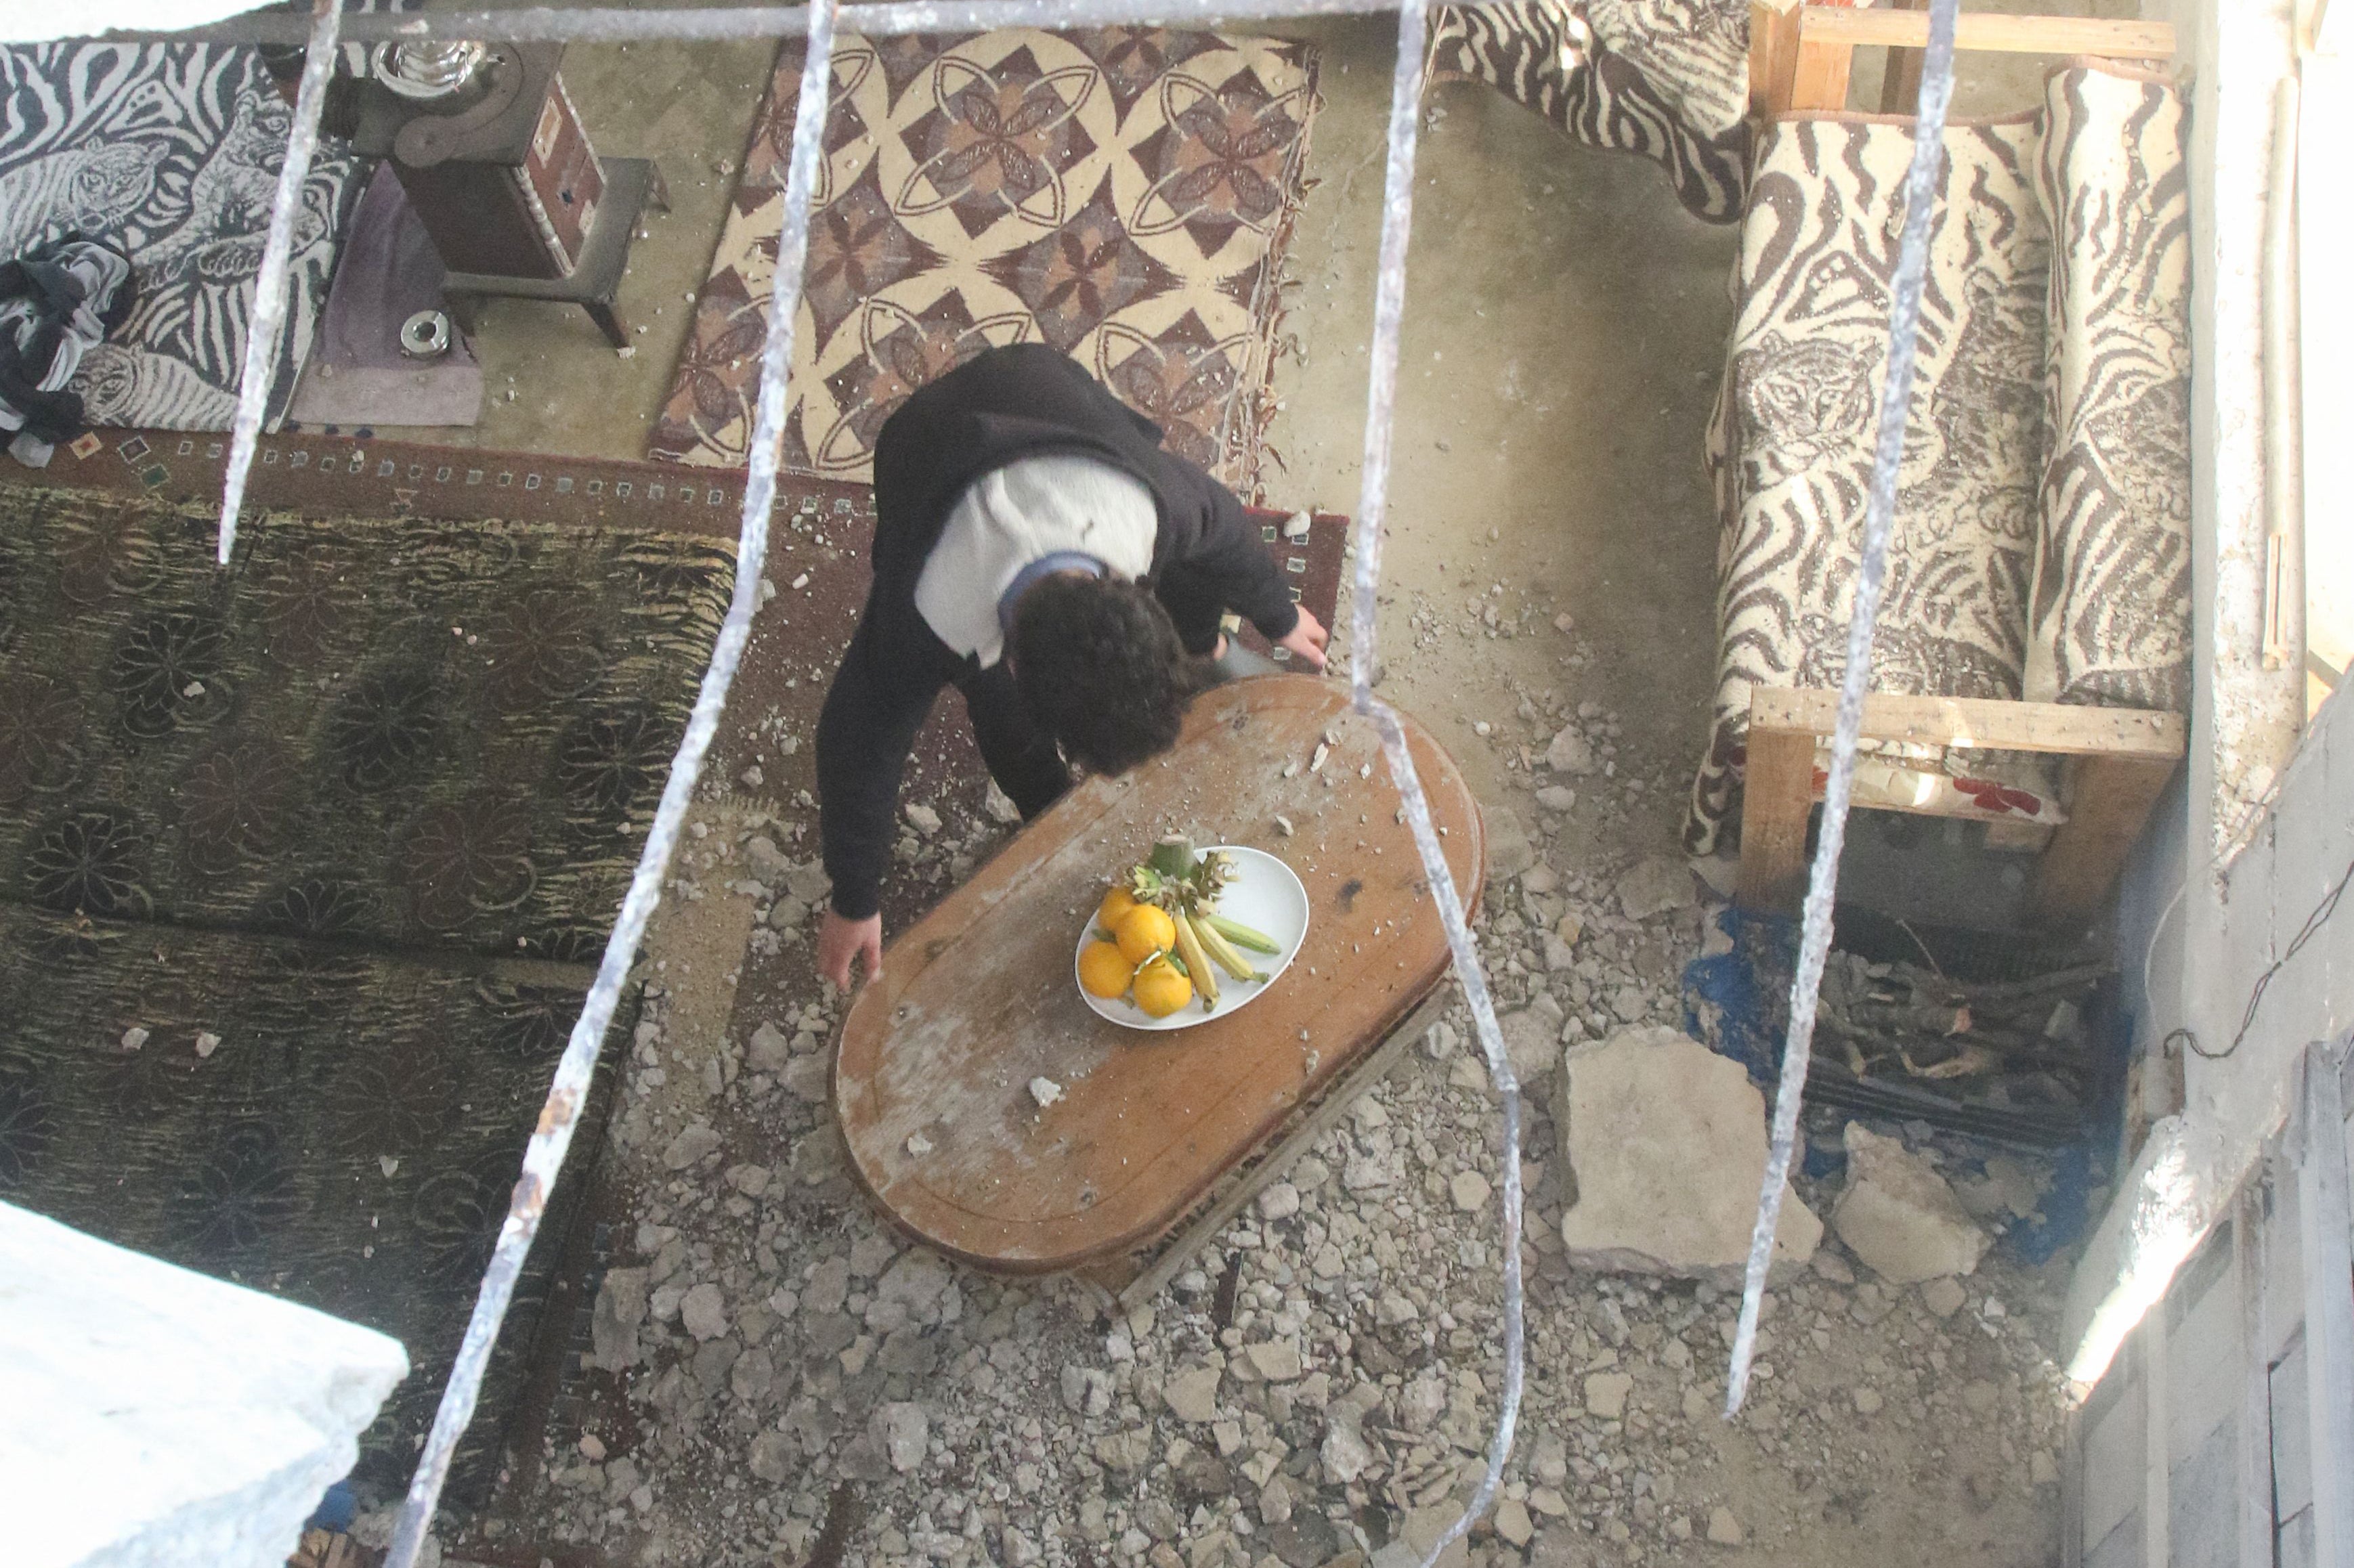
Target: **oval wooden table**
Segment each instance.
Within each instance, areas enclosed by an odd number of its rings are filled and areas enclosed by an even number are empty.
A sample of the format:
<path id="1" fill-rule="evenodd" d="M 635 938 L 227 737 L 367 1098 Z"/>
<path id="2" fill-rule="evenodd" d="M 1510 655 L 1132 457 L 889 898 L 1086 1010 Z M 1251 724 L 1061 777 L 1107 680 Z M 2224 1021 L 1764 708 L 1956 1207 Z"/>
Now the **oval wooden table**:
<path id="1" fill-rule="evenodd" d="M 1219 1192 L 1256 1165 L 1264 1182 L 1272 1148 L 1296 1153 L 1320 1097 L 1342 1087 L 1434 993 L 1450 964 L 1444 932 L 1371 722 L 1353 715 L 1341 683 L 1278 674 L 1221 686 L 1197 699 L 1175 751 L 1124 778 L 1084 781 L 887 949 L 881 980 L 864 991 L 846 1017 L 835 1048 L 833 1103 L 854 1171 L 896 1225 L 939 1250 L 982 1268 L 1022 1273 L 1079 1270 L 1117 1287 L 1146 1269 L 1139 1256 L 1205 1203 L 1225 1210 Z M 1307 941 L 1293 966 L 1256 1000 L 1184 1031 L 1131 1032 L 1093 1014 L 1075 989 L 1071 949 L 1113 872 L 1139 860 L 1171 829 L 1204 843 L 1249 844 L 1285 859 L 1307 885 L 1312 911 Z M 1409 743 L 1466 906 L 1475 907 L 1485 863 L 1479 810 L 1457 767 L 1426 731 L 1408 718 Z M 1061 1086 L 1062 1098 L 1041 1107 L 1028 1086 L 1041 1076 Z"/>

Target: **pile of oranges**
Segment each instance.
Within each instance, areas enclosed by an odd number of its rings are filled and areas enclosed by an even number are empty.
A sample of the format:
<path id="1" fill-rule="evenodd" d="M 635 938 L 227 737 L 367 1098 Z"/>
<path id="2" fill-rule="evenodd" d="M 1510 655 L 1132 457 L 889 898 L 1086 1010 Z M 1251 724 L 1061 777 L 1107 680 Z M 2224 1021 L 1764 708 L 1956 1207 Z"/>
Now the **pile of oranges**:
<path id="1" fill-rule="evenodd" d="M 1096 914 L 1098 936 L 1108 932 L 1109 939 L 1089 942 L 1077 962 L 1081 985 L 1091 994 L 1108 1001 L 1129 993 L 1140 1009 L 1156 1020 L 1174 1013 L 1193 998 L 1193 983 L 1168 959 L 1178 939 L 1174 922 L 1166 912 L 1152 904 L 1138 902 L 1124 887 L 1107 892 Z"/>

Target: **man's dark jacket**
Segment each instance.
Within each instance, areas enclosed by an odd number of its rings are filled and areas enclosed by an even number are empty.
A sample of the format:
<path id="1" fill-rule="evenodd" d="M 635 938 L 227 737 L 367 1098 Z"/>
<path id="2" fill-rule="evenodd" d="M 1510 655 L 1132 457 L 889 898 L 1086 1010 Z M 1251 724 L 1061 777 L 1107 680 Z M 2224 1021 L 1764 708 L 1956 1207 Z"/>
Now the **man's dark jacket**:
<path id="1" fill-rule="evenodd" d="M 927 561 L 963 493 L 981 477 L 1020 460 L 1053 453 L 1091 456 L 1129 473 L 1151 491 L 1159 518 L 1149 580 L 1191 652 L 1212 652 L 1225 609 L 1238 611 L 1273 641 L 1291 632 L 1299 615 L 1273 560 L 1236 497 L 1196 465 L 1161 448 L 1161 428 L 1124 406 L 1070 358 L 1040 344 L 991 349 L 914 394 L 883 426 L 875 450 L 876 523 L 870 596 L 823 707 L 816 739 L 822 837 L 835 911 L 853 920 L 875 915 L 895 832 L 894 816 L 906 758 L 942 685 L 955 683 L 964 689 L 984 758 L 1026 816 L 1044 807 L 1068 781 L 1052 747 L 1014 708 L 1010 677 L 1002 662 L 984 673 L 976 659 L 953 653 L 919 613 L 914 593 Z"/>

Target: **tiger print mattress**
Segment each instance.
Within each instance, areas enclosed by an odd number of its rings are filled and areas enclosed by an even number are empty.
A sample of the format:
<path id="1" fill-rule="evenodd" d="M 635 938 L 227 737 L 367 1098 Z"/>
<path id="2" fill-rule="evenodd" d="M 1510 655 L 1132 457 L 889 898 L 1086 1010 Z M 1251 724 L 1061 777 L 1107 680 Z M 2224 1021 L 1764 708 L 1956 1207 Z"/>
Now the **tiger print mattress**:
<path id="1" fill-rule="evenodd" d="M 65 43 L 0 48 L 0 93 L 10 111 L 0 119 L 0 260 L 70 232 L 107 240 L 133 260 L 139 297 L 128 323 L 87 355 L 72 382 L 92 426 L 226 431 L 232 423 L 261 252 L 292 120 L 256 49 L 217 46 Z M 331 142 L 313 162 L 295 226 L 287 325 L 266 411 L 276 429 L 311 344 L 334 269 L 338 238 L 362 188 L 359 162 Z"/>
<path id="2" fill-rule="evenodd" d="M 1872 654 L 1875 691 L 2187 710 L 2189 682 L 2189 230 L 2181 95 L 2166 81 L 2079 65 L 2052 74 L 2042 109 L 2029 117 L 1949 129 L 1947 178 L 1935 225 L 1888 583 Z M 1745 205 L 1735 290 L 1741 303 L 1709 446 L 1720 505 L 1719 667 L 1711 744 L 1694 786 L 1685 835 L 1691 850 L 1709 853 L 1737 802 L 1754 687 L 1840 684 L 1870 475 L 1910 127 L 1882 116 L 1786 119 L 1763 130 Z M 2040 760 L 1885 747 L 1860 771 L 1857 803 L 2048 823 L 2062 820 Z"/>
<path id="3" fill-rule="evenodd" d="M 1429 81 L 1484 81 L 1534 111 L 1583 145 L 1643 155 L 1662 166 L 1684 207 L 1708 222 L 1731 223 L 1739 217 L 1750 139 L 1747 113 L 1748 0 L 1503 0 L 1496 4 L 1441 7 L 1435 13 L 1427 59 Z"/>

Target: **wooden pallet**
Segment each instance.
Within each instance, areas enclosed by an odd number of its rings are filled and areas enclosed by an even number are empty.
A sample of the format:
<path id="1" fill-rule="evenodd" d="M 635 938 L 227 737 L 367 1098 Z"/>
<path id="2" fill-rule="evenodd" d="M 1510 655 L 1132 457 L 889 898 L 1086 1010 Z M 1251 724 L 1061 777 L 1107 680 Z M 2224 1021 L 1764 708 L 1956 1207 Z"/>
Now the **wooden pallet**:
<path id="1" fill-rule="evenodd" d="M 1750 67 L 1752 110 L 1763 115 L 1835 113 L 1846 109 L 1853 49 L 1859 47 L 1883 47 L 1889 51 L 1880 105 L 1881 113 L 1910 115 L 1916 110 L 1922 50 L 1928 39 L 1928 16 L 1919 0 L 1899 0 L 1892 6 L 1752 4 Z M 2175 52 L 2174 30 L 2163 21 L 1966 13 L 1957 19 L 1956 48 L 1960 50 L 2025 53 L 2150 62 L 2169 60 Z"/>
<path id="2" fill-rule="evenodd" d="M 2153 711 L 1988 700 L 1874 694 L 1866 698 L 1861 739 L 2064 755 L 2071 758 L 2062 791 L 2071 816 L 2055 832 L 2041 859 L 2033 902 L 2040 918 L 2055 924 L 2088 916 L 2106 895 L 2153 806 L 2186 752 L 2186 723 L 2179 715 Z M 1829 690 L 1755 688 L 1747 739 L 1737 902 L 1749 908 L 1797 911 L 1808 885 L 1806 837 L 1811 803 L 1820 796 L 1814 779 L 1818 742 L 1836 727 L 1838 694 Z"/>

